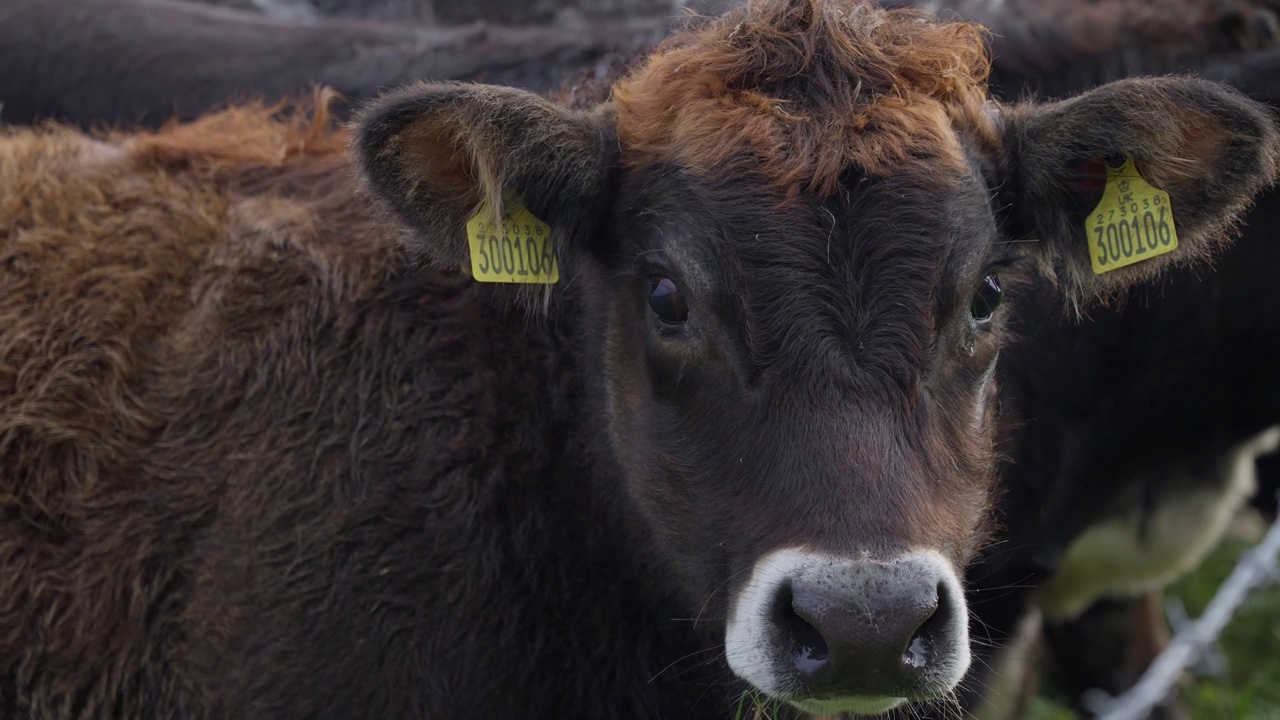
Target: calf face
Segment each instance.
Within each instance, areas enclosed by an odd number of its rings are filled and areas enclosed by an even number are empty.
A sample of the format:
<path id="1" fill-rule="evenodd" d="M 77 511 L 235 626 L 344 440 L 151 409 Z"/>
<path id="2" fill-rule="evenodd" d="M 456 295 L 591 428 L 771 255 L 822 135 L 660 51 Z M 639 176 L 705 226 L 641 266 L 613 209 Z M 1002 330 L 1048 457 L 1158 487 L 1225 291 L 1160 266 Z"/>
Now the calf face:
<path id="1" fill-rule="evenodd" d="M 979 546 L 995 454 L 994 366 L 1000 345 L 1003 287 L 1015 296 L 1020 274 L 1044 272 L 1077 304 L 1104 297 L 1175 262 L 1201 258 L 1216 247 L 1227 224 L 1274 172 L 1274 129 L 1254 104 L 1212 83 L 1173 79 L 1121 82 L 1060 104 L 1000 107 L 988 102 L 982 84 L 987 68 L 978 28 L 843 2 L 763 0 L 677 36 L 616 88 L 613 101 L 587 113 L 573 113 L 518 91 L 459 85 L 417 86 L 388 96 L 364 113 L 356 141 L 368 187 L 411 231 L 410 247 L 438 266 L 471 268 L 464 224 L 514 191 L 551 228 L 561 268 L 555 288 L 513 287 L 504 296 L 531 309 L 574 304 L 607 438 L 607 454 L 622 470 L 614 489 L 646 530 L 662 571 L 702 630 L 723 639 L 728 667 L 758 690 L 811 712 L 880 712 L 904 701 L 938 698 L 957 683 L 970 662 L 961 570 Z M 1084 221 L 1102 193 L 1108 159 L 1133 156 L 1146 179 L 1169 193 L 1176 211 L 1179 251 L 1105 274 L 1092 275 Z"/>
<path id="2" fill-rule="evenodd" d="M 1000 259 L 985 255 L 994 228 L 981 182 L 971 175 L 929 183 L 922 168 L 891 178 L 852 177 L 830 198 L 785 203 L 764 185 L 745 182 L 733 172 L 696 178 L 661 161 L 623 179 L 613 226 L 623 251 L 607 259 L 606 276 L 629 280 L 610 295 L 605 337 L 609 421 L 631 492 L 696 604 L 711 600 L 706 613 L 728 614 L 726 655 L 735 672 L 773 694 L 791 696 L 803 681 L 806 709 L 820 710 L 826 698 L 873 697 L 858 710 L 947 688 L 967 665 L 964 607 L 956 570 L 973 549 L 991 466 L 988 406 Z M 912 642 L 920 652 L 919 662 L 898 662 Z M 727 596 L 715 592 L 730 577 Z"/>

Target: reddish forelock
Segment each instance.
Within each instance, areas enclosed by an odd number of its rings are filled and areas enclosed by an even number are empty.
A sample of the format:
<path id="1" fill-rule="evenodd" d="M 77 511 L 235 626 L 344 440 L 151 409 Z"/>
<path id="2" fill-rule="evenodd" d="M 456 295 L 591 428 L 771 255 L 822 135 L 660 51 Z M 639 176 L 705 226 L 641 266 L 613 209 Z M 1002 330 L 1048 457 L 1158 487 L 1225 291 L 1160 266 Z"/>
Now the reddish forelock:
<path id="1" fill-rule="evenodd" d="M 741 9 L 674 35 L 643 65 L 613 88 L 619 108 L 619 134 L 631 166 L 658 159 L 674 161 L 692 172 L 707 172 L 745 159 L 790 197 L 804 191 L 826 196 L 836 190 L 841 174 L 852 168 L 871 175 L 889 174 L 911 158 L 963 163 L 957 129 L 976 135 L 981 143 L 994 142 L 995 127 L 988 109 L 985 83 L 989 66 L 980 25 L 942 22 L 915 10 L 887 10 L 852 0 L 756 0 Z"/>

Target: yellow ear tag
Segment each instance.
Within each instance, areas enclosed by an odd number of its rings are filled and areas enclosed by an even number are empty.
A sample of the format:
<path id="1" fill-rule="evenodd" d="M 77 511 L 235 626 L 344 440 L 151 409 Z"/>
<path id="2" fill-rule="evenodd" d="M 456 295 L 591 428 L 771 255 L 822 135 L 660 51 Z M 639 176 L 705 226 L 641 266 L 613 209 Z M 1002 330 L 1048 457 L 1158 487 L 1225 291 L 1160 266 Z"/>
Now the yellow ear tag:
<path id="1" fill-rule="evenodd" d="M 515 194 L 508 194 L 504 199 L 504 214 L 499 225 L 495 227 L 489 222 L 492 217 L 487 204 L 483 204 L 477 214 L 469 220 L 466 227 L 469 240 L 472 276 L 478 282 L 510 283 L 553 284 L 559 280 L 559 269 L 551 237 L 551 228 L 532 214 Z"/>
<path id="2" fill-rule="evenodd" d="M 1108 165 L 1105 190 L 1099 203 L 1090 215 L 1085 227 L 1093 271 L 1100 274 L 1140 262 L 1176 250 L 1178 243 L 1169 194 L 1149 184 L 1138 172 L 1132 157 L 1126 157 L 1125 163 L 1117 169 Z"/>

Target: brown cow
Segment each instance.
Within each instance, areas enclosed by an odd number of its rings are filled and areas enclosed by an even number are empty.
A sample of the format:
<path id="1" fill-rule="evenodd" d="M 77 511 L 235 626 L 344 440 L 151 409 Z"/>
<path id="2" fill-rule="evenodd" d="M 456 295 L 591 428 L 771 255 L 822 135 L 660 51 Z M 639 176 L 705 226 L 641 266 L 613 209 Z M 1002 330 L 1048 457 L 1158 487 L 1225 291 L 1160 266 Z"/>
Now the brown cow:
<path id="1" fill-rule="evenodd" d="M 0 713 L 26 717 L 728 718 L 748 690 L 782 703 L 780 712 L 877 712 L 947 696 L 970 664 L 962 569 L 981 545 L 998 428 L 993 370 L 1003 333 L 1002 290 L 1039 271 L 1080 304 L 1218 250 L 1230 221 L 1274 175 L 1276 133 L 1263 109 L 1228 88 L 1187 79 L 1121 81 L 1059 104 L 1003 106 L 988 101 L 981 29 L 839 0 L 761 0 L 673 37 L 596 109 L 573 112 L 519 90 L 453 83 L 404 88 L 368 108 L 350 139 L 327 129 L 322 105 L 313 123 L 242 108 L 151 134 L 88 137 L 72 129 L 7 130 L 0 149 Z M 1115 154 L 1130 156 L 1176 208 L 1178 251 L 1095 277 L 1082 224 Z M 499 262 L 553 284 L 476 283 Z"/>

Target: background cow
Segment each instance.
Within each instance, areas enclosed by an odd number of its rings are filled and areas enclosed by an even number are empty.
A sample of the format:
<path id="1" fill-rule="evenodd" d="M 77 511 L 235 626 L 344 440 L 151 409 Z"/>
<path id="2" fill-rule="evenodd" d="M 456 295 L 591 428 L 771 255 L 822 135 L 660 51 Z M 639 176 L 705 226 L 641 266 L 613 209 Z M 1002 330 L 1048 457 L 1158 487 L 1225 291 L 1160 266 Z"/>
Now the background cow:
<path id="1" fill-rule="evenodd" d="M 656 44 L 666 33 L 674 17 L 656 16 L 540 27 L 479 24 L 443 27 L 323 18 L 311 21 L 275 18 L 256 13 L 175 0 L 6 0 L 0 7 L 0 115 L 8 123 L 26 124 L 42 120 L 68 121 L 87 127 L 106 125 L 156 127 L 173 118 L 189 119 L 236 102 L 261 98 L 271 102 L 309 92 L 313 85 L 332 87 L 354 102 L 334 105 L 339 113 L 396 85 L 423 78 L 486 81 L 544 92 L 559 88 L 566 80 L 611 71 L 614 56 L 630 57 Z"/>
<path id="2" fill-rule="evenodd" d="M 466 4 L 437 0 L 203 0 L 213 4 L 224 5 L 281 16 L 324 16 L 368 18 L 441 24 L 463 24 L 480 21 L 508 24 L 547 24 L 575 17 L 599 21 L 678 13 L 685 4 L 682 0 L 478 0 Z M 696 0 L 690 5 L 708 5 Z"/>
<path id="3" fill-rule="evenodd" d="M 1280 198 L 1270 190 L 1245 217 L 1243 236 L 1210 273 L 1182 270 L 1164 286 L 1136 289 L 1114 308 L 1094 311 L 1080 324 L 1045 290 L 1042 301 L 1019 304 L 1011 323 L 1020 339 L 1002 355 L 1002 399 L 1023 421 L 1001 476 L 1005 487 L 996 542 L 972 572 L 971 602 L 984 630 L 974 648 L 988 662 L 974 664 L 973 693 L 993 685 L 989 699 L 1018 701 L 1018 669 L 1031 667 L 1015 637 L 1035 634 L 1041 610 L 1052 621 L 1046 629 L 1062 690 L 1078 703 L 1081 692 L 1094 686 L 1116 693 L 1129 686 L 1163 644 L 1158 588 L 1197 563 L 1216 542 L 1235 510 L 1254 489 L 1253 457 L 1275 447 L 1269 427 L 1280 422 L 1280 400 L 1271 361 L 1280 349 L 1280 306 L 1268 268 L 1275 267 L 1275 234 Z M 1198 69 L 1205 76 L 1227 81 L 1264 102 L 1280 97 L 1275 52 L 1245 52 L 1279 43 L 1273 9 L 1265 2 L 1182 7 L 1114 2 L 1071 7 L 1012 4 L 996 15 L 990 5 L 955 6 L 995 25 L 993 91 L 1009 97 L 1028 92 L 1060 94 L 1120 73 Z M 1168 52 L 1135 52 L 1124 22 L 1133 17 L 1157 19 L 1147 36 L 1156 40 L 1164 32 Z"/>
<path id="4" fill-rule="evenodd" d="M 1168 444 L 1177 450 L 1164 464 L 1133 471 L 1106 496 L 1105 519 L 1071 542 L 1064 566 L 1072 578 L 1054 578 L 1048 592 L 1062 595 L 1060 588 L 1076 585 L 1086 589 L 1071 613 L 1061 613 L 1046 627 L 1047 653 L 1055 665 L 1054 679 L 1066 696 L 1076 700 L 1093 687 L 1117 693 L 1127 688 L 1162 647 L 1168 636 L 1161 601 L 1161 587 L 1196 564 L 1221 537 L 1229 521 L 1252 492 L 1252 506 L 1273 520 L 1279 481 L 1274 429 L 1262 430 L 1280 421 L 1280 395 L 1268 360 L 1280 349 L 1280 302 L 1267 273 L 1255 263 L 1275 263 L 1280 196 L 1272 189 L 1259 197 L 1237 246 L 1224 254 L 1213 276 L 1197 283 L 1198 293 L 1160 300 L 1163 311 L 1152 312 L 1179 324 L 1178 332 L 1205 340 L 1198 351 L 1188 339 L 1185 355 L 1174 355 L 1163 367 L 1185 378 L 1197 377 L 1197 393 L 1177 393 L 1162 420 L 1177 416 L 1188 430 L 1174 436 Z M 1280 50 L 1206 67 L 1201 74 L 1227 82 L 1280 111 Z M 1138 544 L 1112 548 L 1100 571 L 1089 550 L 1124 526 L 1144 529 Z M 1129 578 L 1114 577 L 1124 562 L 1140 562 L 1147 567 L 1130 569 Z M 1171 349 L 1139 343 L 1133 349 L 1149 353 Z M 1092 607 L 1077 615 L 1090 592 L 1098 599 Z M 1209 359 L 1197 354 L 1215 347 Z M 1187 318 L 1200 318 L 1201 324 L 1187 324 Z M 1217 353 L 1239 353 L 1229 359 Z"/>
<path id="5" fill-rule="evenodd" d="M 885 6 L 917 7 L 982 24 L 992 30 L 989 43 L 993 58 L 992 93 L 1007 98 L 1030 96 L 1049 98 L 1073 94 L 1088 87 L 1128 76 L 1200 72 L 1216 62 L 1234 63 L 1256 52 L 1276 47 L 1280 40 L 1280 3 L 1275 0 L 1059 0 L 1051 3 L 1038 0 L 885 0 Z"/>
<path id="6" fill-rule="evenodd" d="M 560 90 L 565 82 L 618 77 L 627 61 L 640 58 L 689 12 L 713 14 L 735 4 L 734 0 L 562 0 L 539 2 L 492 0 L 468 3 L 434 3 L 424 0 L 220 0 L 212 5 L 181 0 L 64 0 L 54 5 L 34 0 L 10 0 L 0 10 L 0 122 L 20 123 L 52 118 L 88 127 L 101 123 L 155 127 L 173 116 L 189 119 L 241 99 L 262 98 L 272 102 L 322 84 L 336 89 L 355 101 L 370 99 L 380 90 L 416 79 L 477 80 L 547 92 Z M 1225 3 L 1182 0 L 1153 3 L 1113 0 L 1095 3 L 971 2 L 948 7 L 996 28 L 989 40 L 998 60 L 991 78 L 997 95 L 1014 98 L 1024 91 L 1058 95 L 1124 76 L 1201 68 L 1214 60 L 1231 59 L 1277 42 L 1273 0 Z M 351 105 L 337 104 L 333 111 L 343 115 Z"/>

